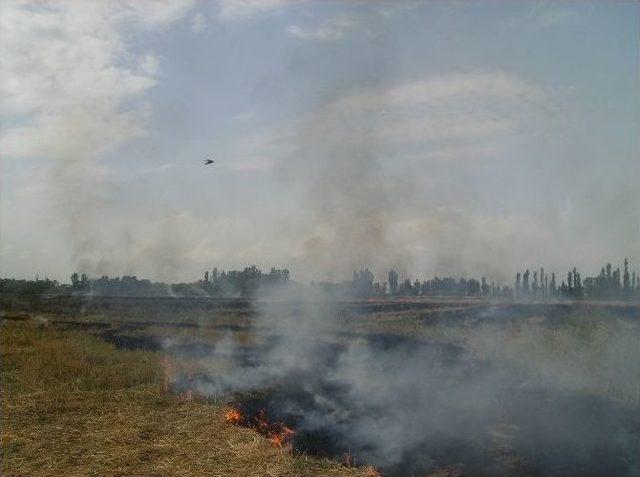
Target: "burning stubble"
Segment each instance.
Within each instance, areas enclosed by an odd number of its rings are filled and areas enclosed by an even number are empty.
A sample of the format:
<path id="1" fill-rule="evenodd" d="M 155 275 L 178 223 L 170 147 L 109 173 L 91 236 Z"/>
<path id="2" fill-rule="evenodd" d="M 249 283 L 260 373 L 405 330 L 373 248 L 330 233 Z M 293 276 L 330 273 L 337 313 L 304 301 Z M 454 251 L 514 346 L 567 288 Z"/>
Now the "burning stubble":
<path id="1" fill-rule="evenodd" d="M 339 319 L 338 305 L 319 293 L 306 296 L 268 296 L 253 327 L 254 346 L 239 346 L 230 338 L 218 345 L 210 358 L 210 370 L 199 376 L 176 376 L 173 385 L 176 390 L 192 389 L 198 393 L 230 400 L 232 408 L 226 419 L 255 429 L 276 444 L 318 455 L 374 466 L 385 475 L 419 475 L 452 465 L 466 475 L 551 475 L 604 474 L 633 475 L 639 468 L 640 355 L 635 344 L 640 337 L 638 323 L 621 317 L 563 317 L 564 326 L 558 328 L 541 317 L 506 322 L 500 327 L 488 324 L 441 325 L 431 339 L 385 334 L 348 335 Z M 218 369 L 220 363 L 231 363 Z"/>

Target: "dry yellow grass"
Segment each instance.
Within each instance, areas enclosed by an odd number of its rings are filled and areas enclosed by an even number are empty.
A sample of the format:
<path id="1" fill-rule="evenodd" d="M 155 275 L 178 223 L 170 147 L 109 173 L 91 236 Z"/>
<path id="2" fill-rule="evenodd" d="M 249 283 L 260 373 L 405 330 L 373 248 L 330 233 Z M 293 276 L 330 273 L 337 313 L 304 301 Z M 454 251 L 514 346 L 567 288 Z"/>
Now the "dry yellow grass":
<path id="1" fill-rule="evenodd" d="M 278 476 L 311 475 L 334 476 L 367 475 L 367 469 L 347 468 L 335 462 L 292 454 L 285 449 L 275 447 L 252 430 L 231 425 L 224 420 L 224 407 L 197 400 L 185 400 L 163 392 L 161 356 L 155 353 L 136 351 L 118 351 L 112 346 L 83 333 L 38 329 L 27 323 L 6 323 L 0 327 L 2 350 L 2 427 L 1 431 L 2 475 L 143 475 Z"/>

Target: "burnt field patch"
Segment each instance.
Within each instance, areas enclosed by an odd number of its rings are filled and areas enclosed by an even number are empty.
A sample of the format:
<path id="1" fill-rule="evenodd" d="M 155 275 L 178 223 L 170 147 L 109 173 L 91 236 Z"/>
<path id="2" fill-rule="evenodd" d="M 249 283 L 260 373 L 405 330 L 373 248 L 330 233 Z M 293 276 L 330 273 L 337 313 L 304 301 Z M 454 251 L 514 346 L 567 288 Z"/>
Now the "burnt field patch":
<path id="1" fill-rule="evenodd" d="M 370 465 L 385 476 L 424 475 L 445 471 L 453 475 L 555 475 L 635 475 L 640 467 L 640 383 L 639 322 L 626 310 L 556 306 L 516 306 L 516 316 L 508 316 L 509 307 L 468 307 L 463 310 L 441 309 L 438 319 L 424 319 L 413 311 L 354 315 L 346 321 L 340 304 L 320 307 L 315 302 L 285 307 L 269 306 L 256 315 L 250 326 L 173 326 L 138 322 L 75 322 L 73 317 L 51 321 L 52 327 L 88 332 L 122 350 L 160 351 L 167 359 L 162 362 L 187 363 L 185 370 L 173 365 L 165 374 L 165 388 L 184 401 L 200 395 L 212 403 L 228 402 L 226 423 L 257 432 L 274 446 L 300 455 L 340 462 L 347 469 Z"/>
<path id="2" fill-rule="evenodd" d="M 381 333 L 342 333 L 330 322 L 335 310 L 312 307 L 298 314 L 266 310 L 254 332 L 270 331 L 256 346 L 240 346 L 230 342 L 216 344 L 198 373 L 176 374 L 173 385 L 178 394 L 190 391 L 230 402 L 229 422 L 255 430 L 277 445 L 290 447 L 293 451 L 341 461 L 347 465 L 372 465 L 385 476 L 424 475 L 447 470 L 457 475 L 556 475 L 634 475 L 640 467 L 640 419 L 638 323 L 626 315 L 574 312 L 557 319 L 557 309 L 552 307 L 549 319 L 539 307 L 532 319 L 503 321 L 498 317 L 460 319 L 461 326 L 425 324 L 438 330 L 437 338 Z M 228 363 L 221 373 L 208 365 L 217 360 Z"/>
<path id="3" fill-rule="evenodd" d="M 264 390 L 237 394 L 230 402 L 231 410 L 226 417 L 230 422 L 254 429 L 278 445 L 287 445 L 296 451 L 342 461 L 346 464 L 373 465 L 385 476 L 426 475 L 439 469 L 454 468 L 462 475 L 632 475 L 640 464 L 640 417 L 633 409 L 621 406 L 601 397 L 554 388 L 527 384 L 527 377 L 514 370 L 496 372 L 492 363 L 470 360 L 461 349 L 434 344 L 396 343 L 370 344 L 372 353 L 392 353 L 383 358 L 387 363 L 369 361 L 372 370 L 366 377 L 375 384 L 355 383 L 340 376 L 343 357 L 325 361 L 323 373 L 293 373 Z M 411 370 L 412 380 L 397 379 L 397 375 L 406 376 L 403 370 L 394 366 L 403 361 Z M 353 352 L 333 349 L 332 354 Z"/>

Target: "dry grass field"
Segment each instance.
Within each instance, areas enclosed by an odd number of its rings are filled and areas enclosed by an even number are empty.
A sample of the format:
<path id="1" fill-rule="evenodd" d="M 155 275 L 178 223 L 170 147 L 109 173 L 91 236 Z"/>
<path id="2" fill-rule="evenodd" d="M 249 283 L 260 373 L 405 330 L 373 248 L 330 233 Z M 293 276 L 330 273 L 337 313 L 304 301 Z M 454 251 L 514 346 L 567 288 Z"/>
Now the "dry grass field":
<path id="1" fill-rule="evenodd" d="M 372 467 L 355 467 L 372 463 L 384 476 L 441 476 L 636 475 L 640 397 L 637 307 L 616 307 L 510 304 L 462 307 L 383 303 L 363 310 L 347 305 L 317 316 L 325 325 L 307 334 L 298 309 L 270 308 L 262 315 L 239 317 L 235 311 L 193 310 L 194 326 L 161 317 L 139 322 L 130 315 L 144 312 L 133 303 L 130 312 L 120 316 L 113 310 L 96 315 L 54 313 L 48 310 L 3 312 L 0 328 L 2 377 L 1 424 L 1 475 L 53 475 L 380 476 Z M 412 429 L 417 433 L 433 428 L 442 419 L 452 432 L 422 439 L 395 464 L 368 453 L 347 431 L 370 418 L 390 417 L 383 433 L 372 436 L 386 446 L 402 441 Z M 351 367 L 337 368 L 350 351 L 366 358 L 356 376 L 366 376 L 362 382 L 340 381 L 338 387 L 330 380 Z M 290 375 L 279 373 L 289 362 L 277 361 L 279 349 L 289 353 L 303 348 L 317 366 L 294 368 Z M 371 383 L 376 393 L 353 394 Z M 405 396 L 412 397 L 408 406 L 386 405 L 402 401 Z M 374 406 L 379 395 L 385 395 L 382 407 Z M 328 425 L 312 427 L 315 418 Z M 460 413 L 467 417 L 456 428 Z M 396 364 L 385 371 L 387 359 Z"/>
<path id="2" fill-rule="evenodd" d="M 28 322 L 5 322 L 0 329 L 2 349 L 2 475 L 207 475 L 286 476 L 303 475 L 344 476 L 367 475 L 368 469 L 348 468 L 338 463 L 291 453 L 288 449 L 276 447 L 252 430 L 226 423 L 224 405 L 173 395 L 165 391 L 163 381 L 163 356 L 154 352 L 117 350 L 114 346 L 85 333 L 39 328 Z"/>

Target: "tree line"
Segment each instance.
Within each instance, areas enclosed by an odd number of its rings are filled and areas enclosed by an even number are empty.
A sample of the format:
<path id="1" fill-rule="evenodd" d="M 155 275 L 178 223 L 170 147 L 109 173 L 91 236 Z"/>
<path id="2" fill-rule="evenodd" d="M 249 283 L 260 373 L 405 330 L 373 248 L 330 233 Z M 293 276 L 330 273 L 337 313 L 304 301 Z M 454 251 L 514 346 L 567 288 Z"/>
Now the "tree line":
<path id="1" fill-rule="evenodd" d="M 424 296 L 485 297 L 499 299 L 534 300 L 582 299 L 605 300 L 640 300 L 640 274 L 629 270 L 629 261 L 625 259 L 622 268 L 613 268 L 610 263 L 603 266 L 597 276 L 583 278 L 575 267 L 559 279 L 554 272 L 548 273 L 543 267 L 532 271 L 528 269 L 516 274 L 513 287 L 490 281 L 485 277 L 475 278 L 436 277 L 423 280 L 401 277 L 398 271 L 393 269 L 386 274 L 386 280 L 376 281 L 373 272 L 368 268 L 355 271 L 351 279 L 343 282 L 312 282 L 311 287 L 320 287 L 326 292 L 335 296 L 361 298 L 390 296 L 395 297 Z M 265 273 L 254 265 L 240 270 L 220 270 L 216 267 L 205 271 L 201 279 L 194 282 L 170 284 L 142 279 L 132 276 L 90 278 L 87 274 L 72 273 L 69 284 L 61 284 L 54 280 L 36 278 L 32 280 L 0 279 L 0 294 L 29 297 L 50 294 L 67 294 L 112 296 L 255 297 L 259 291 L 289 286 L 303 286 L 291 280 L 289 269 L 273 267 Z"/>
<path id="2" fill-rule="evenodd" d="M 110 278 L 106 275 L 96 279 L 89 278 L 86 274 L 72 273 L 71 278 L 71 285 L 68 289 L 71 293 L 104 296 L 173 296 L 196 297 L 200 296 L 223 297 L 254 297 L 260 289 L 289 283 L 290 273 L 288 269 L 279 269 L 272 267 L 269 272 L 265 272 L 252 265 L 241 270 L 219 270 L 216 266 L 212 271 L 206 270 L 200 280 L 190 283 L 182 283 L 168 284 L 160 282 L 155 282 L 145 279 L 139 279 L 135 276 L 127 276 Z"/>
<path id="3" fill-rule="evenodd" d="M 278 269 L 273 266 L 267 274 L 255 266 L 246 267 L 242 270 L 219 271 L 216 266 L 209 274 L 208 270 L 204 272 L 203 279 L 198 282 L 202 289 L 210 296 L 232 296 L 251 297 L 256 295 L 259 289 L 271 288 L 288 284 L 290 279 L 290 271 L 287 269 Z"/>
<path id="4" fill-rule="evenodd" d="M 442 296 L 475 297 L 481 296 L 507 298 L 513 297 L 513 290 L 506 286 L 502 286 L 493 281 L 489 282 L 484 276 L 479 279 L 462 277 L 457 279 L 452 277 L 436 277 L 425 280 L 413 279 L 409 277 L 400 278 L 399 271 L 392 269 L 387 273 L 386 280 L 374 282 L 374 273 L 367 268 L 353 272 L 352 280 L 340 284 L 321 282 L 317 285 L 321 287 L 326 291 L 335 294 L 340 293 L 355 297 L 374 297 L 395 296 L 399 297 L 416 296 Z"/>
<path id="5" fill-rule="evenodd" d="M 520 298 L 549 299 L 567 298 L 572 299 L 598 299 L 609 300 L 640 299 L 640 276 L 634 271 L 630 273 L 628 259 L 624 259 L 622 272 L 619 267 L 613 270 L 610 262 L 603 266 L 597 276 L 583 278 L 576 268 L 567 272 L 566 277 L 558 283 L 555 273 L 545 274 L 545 270 L 541 267 L 539 271 L 535 270 L 532 275 L 528 269 L 521 273 L 516 273 L 515 284 L 515 296 Z"/>
<path id="6" fill-rule="evenodd" d="M 398 271 L 392 269 L 388 272 L 386 281 L 374 281 L 374 275 L 370 269 L 366 268 L 354 272 L 351 281 L 343 282 L 339 284 L 323 282 L 317 284 L 330 293 L 347 295 L 355 297 L 410 296 L 445 296 L 468 297 L 487 297 L 499 299 L 523 299 L 527 300 L 588 299 L 609 300 L 640 299 L 640 275 L 629 271 L 629 261 L 625 258 L 623 269 L 617 268 L 613 271 L 611 263 L 604 265 L 597 276 L 583 278 L 575 267 L 566 273 L 566 279 L 557 279 L 555 273 L 546 273 L 544 267 L 532 272 L 528 269 L 516 274 L 514 286 L 503 285 L 489 280 L 484 276 L 479 279 L 473 278 L 436 277 L 422 281 L 407 277 L 399 278 Z"/>

